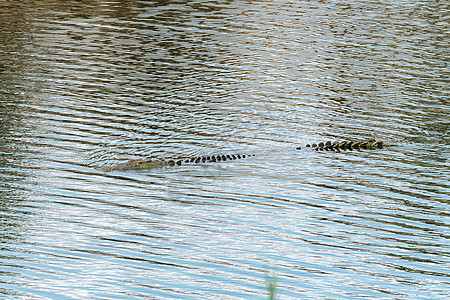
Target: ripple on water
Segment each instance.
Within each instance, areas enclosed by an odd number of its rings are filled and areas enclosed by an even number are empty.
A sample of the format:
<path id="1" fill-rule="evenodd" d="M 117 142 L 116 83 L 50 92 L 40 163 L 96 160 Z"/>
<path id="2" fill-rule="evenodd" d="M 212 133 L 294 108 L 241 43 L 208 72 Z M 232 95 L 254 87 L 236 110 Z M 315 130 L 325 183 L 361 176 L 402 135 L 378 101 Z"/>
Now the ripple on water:
<path id="1" fill-rule="evenodd" d="M 237 2 L 115 3 L 62 5 L 52 0 L 37 6 L 34 1 L 2 6 L 0 22 L 0 178 L 1 295 L 8 297 L 47 298 L 69 298 L 242 299 L 267 297 L 266 276 L 270 270 L 277 274 L 278 294 L 282 299 L 363 298 L 423 298 L 446 299 L 448 254 L 449 156 L 445 14 L 440 3 L 320 2 Z M 99 167 L 136 159 L 167 159 L 205 156 L 224 153 L 258 153 L 256 157 L 217 164 L 191 165 L 145 170 L 105 172 Z M 298 145 L 327 140 L 365 140 L 373 138 L 401 145 L 395 148 L 340 153 L 292 150 Z"/>

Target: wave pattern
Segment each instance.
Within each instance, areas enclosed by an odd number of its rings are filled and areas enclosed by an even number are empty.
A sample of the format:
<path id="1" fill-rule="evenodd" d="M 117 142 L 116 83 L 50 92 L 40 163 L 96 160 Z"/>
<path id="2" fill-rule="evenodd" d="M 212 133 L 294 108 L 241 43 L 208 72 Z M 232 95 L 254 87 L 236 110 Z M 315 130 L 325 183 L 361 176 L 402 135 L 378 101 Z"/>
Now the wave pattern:
<path id="1" fill-rule="evenodd" d="M 4 3 L 0 8 L 0 194 L 0 296 L 40 299 L 119 298 L 179 299 L 266 299 L 268 272 L 275 272 L 279 299 L 422 298 L 446 299 L 448 295 L 450 173 L 448 85 L 448 10 L 438 2 L 296 1 L 188 1 L 68 2 L 31 0 L 18 3 Z M 386 151 L 347 151 L 344 155 L 330 151 L 282 151 L 246 160 L 233 160 L 226 163 L 107 173 L 91 166 L 104 166 L 142 158 L 165 160 L 175 157 L 207 157 L 216 153 L 266 153 L 268 149 L 286 149 L 320 140 L 367 140 L 373 139 L 401 145 Z"/>

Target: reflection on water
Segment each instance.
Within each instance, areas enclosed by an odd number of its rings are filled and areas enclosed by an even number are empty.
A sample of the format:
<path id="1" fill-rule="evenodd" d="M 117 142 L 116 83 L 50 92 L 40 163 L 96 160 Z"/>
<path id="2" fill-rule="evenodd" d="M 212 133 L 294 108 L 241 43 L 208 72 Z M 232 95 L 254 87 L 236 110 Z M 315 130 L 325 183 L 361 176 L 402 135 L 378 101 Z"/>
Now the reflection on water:
<path id="1" fill-rule="evenodd" d="M 266 274 L 276 272 L 280 299 L 428 298 L 445 299 L 448 293 L 448 216 L 450 195 L 449 138 L 447 8 L 436 2 L 345 2 L 148 1 L 92 2 L 27 1 L 0 5 L 0 242 L 0 295 L 7 297 L 38 298 L 267 299 Z M 198 166 L 190 165 L 148 170 L 104 172 L 98 167 L 134 159 L 165 159 L 239 152 L 264 154 L 250 159 Z M 285 151 L 298 145 L 323 140 L 366 140 L 372 138 L 401 145 L 395 148 L 340 153 L 305 151 Z"/>

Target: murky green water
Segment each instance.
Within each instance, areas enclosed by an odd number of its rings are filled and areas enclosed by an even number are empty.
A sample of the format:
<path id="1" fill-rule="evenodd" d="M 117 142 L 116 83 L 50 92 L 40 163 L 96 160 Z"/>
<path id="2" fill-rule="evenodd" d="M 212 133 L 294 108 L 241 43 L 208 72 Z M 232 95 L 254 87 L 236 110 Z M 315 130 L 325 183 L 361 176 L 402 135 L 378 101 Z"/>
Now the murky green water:
<path id="1" fill-rule="evenodd" d="M 447 299 L 450 291 L 449 268 L 450 138 L 448 5 L 439 1 L 107 1 L 2 1 L 0 11 L 0 298 L 48 299 L 268 299 L 267 273 L 275 272 L 278 299 Z M 263 154 L 247 160 L 121 172 L 104 172 L 99 167 L 139 158 L 160 159 L 241 152 Z M 291 151 L 296 145 L 329 140 L 366 140 L 372 138 L 401 145 L 397 148 L 369 151 L 333 152 Z"/>

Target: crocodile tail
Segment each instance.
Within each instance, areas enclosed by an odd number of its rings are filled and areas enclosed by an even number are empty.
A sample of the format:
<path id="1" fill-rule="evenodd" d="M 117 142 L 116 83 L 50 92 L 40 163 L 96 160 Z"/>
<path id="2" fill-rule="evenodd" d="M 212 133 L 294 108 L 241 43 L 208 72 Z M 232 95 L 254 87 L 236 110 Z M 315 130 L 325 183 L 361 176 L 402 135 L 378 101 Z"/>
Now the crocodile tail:
<path id="1" fill-rule="evenodd" d="M 331 142 L 331 141 L 315 143 L 306 145 L 307 148 L 311 148 L 316 151 L 330 151 L 339 152 L 342 150 L 351 150 L 349 151 L 356 150 L 365 149 L 369 150 L 380 149 L 384 148 L 386 146 L 392 146 L 391 144 L 387 144 L 382 141 L 370 140 L 366 142 L 349 141 L 345 141 L 339 142 L 340 141 Z M 297 150 L 301 149 L 301 147 L 296 147 Z"/>

